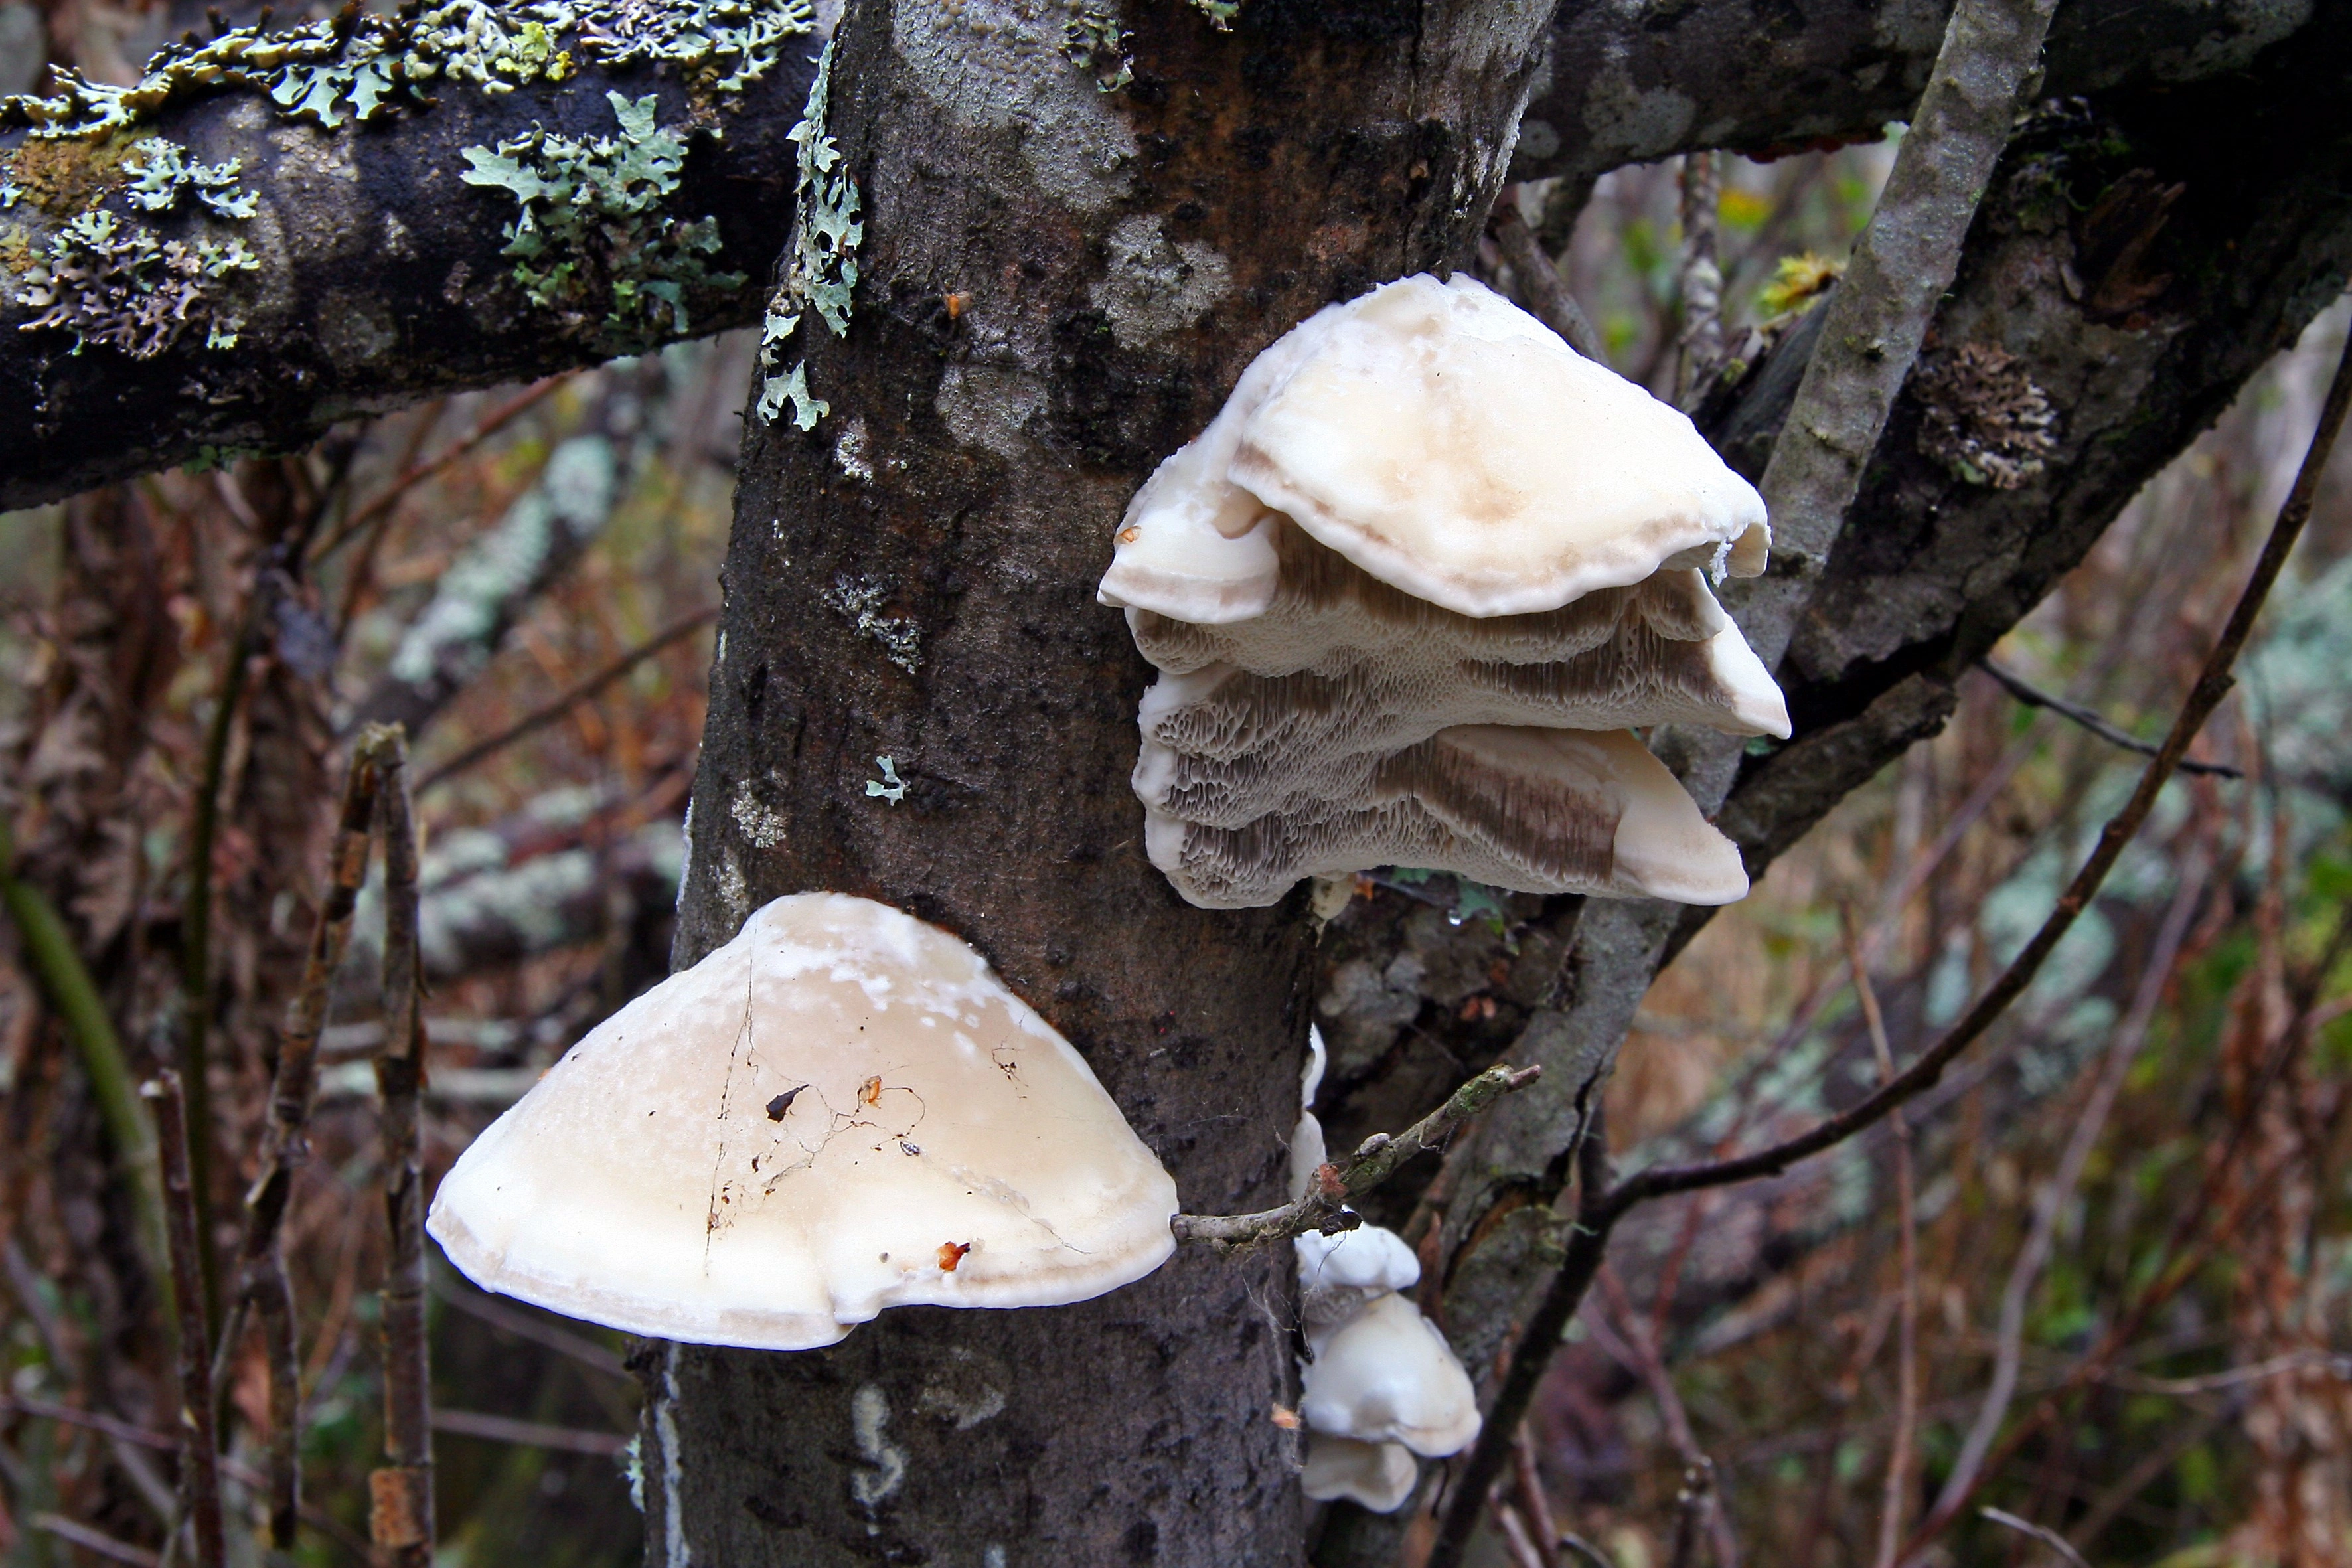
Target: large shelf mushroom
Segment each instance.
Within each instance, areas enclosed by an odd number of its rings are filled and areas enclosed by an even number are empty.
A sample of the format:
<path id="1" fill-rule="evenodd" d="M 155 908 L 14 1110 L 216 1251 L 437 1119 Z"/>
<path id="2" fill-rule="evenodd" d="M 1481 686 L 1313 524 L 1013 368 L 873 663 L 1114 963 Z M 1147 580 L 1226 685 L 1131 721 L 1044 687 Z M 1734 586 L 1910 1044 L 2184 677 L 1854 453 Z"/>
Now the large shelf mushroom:
<path id="1" fill-rule="evenodd" d="M 1444 285 L 1423 275 L 1321 311 L 1264 352 L 1208 428 L 1163 464 L 1129 505 L 1098 596 L 1125 610 L 1139 649 L 1163 673 L 1144 699 L 1135 786 L 1147 809 L 1147 854 L 1192 903 L 1221 909 L 1274 903 L 1300 878 L 1403 862 L 1515 889 L 1728 902 L 1748 890 L 1738 857 L 1628 729 L 1694 722 L 1740 734 L 1789 734 L 1781 693 L 1709 592 L 1705 574 L 1760 573 L 1769 542 L 1761 501 L 1674 409 L 1573 351 L 1536 321 L 1465 276 Z"/>
<path id="2" fill-rule="evenodd" d="M 887 1306 L 1017 1307 L 1069 1303 L 1103 1294 L 1152 1271 L 1173 1252 L 1174 1184 L 1076 1052 L 955 936 L 866 899 L 816 892 L 779 899 L 754 914 L 732 942 L 636 999 L 584 1038 L 465 1152 L 440 1186 L 427 1226 L 458 1268 L 480 1285 L 578 1318 L 672 1340 L 784 1350 L 830 1345 Z"/>

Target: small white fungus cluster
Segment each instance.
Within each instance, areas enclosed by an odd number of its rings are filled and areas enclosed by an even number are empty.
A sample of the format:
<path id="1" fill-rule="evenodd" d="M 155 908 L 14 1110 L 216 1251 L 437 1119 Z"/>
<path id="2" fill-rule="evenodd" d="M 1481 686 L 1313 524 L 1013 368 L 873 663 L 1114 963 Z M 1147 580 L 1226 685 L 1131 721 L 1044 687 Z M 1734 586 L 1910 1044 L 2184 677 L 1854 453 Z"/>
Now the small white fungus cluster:
<path id="1" fill-rule="evenodd" d="M 1420 1261 L 1395 1232 L 1370 1224 L 1328 1236 L 1312 1232 L 1294 1238 L 1308 1358 L 1303 1368 L 1300 1417 L 1309 1432 L 1302 1486 L 1307 1497 L 1319 1500 L 1347 1498 L 1373 1511 L 1393 1511 L 1408 1500 L 1418 1478 L 1417 1456 L 1438 1458 L 1458 1453 L 1476 1437 L 1481 1423 L 1469 1375 L 1440 1331 L 1404 1294 L 1420 1281 Z M 1304 1194 L 1326 1152 L 1322 1129 L 1310 1109 L 1326 1059 L 1319 1032 L 1310 1030 L 1310 1055 L 1302 1080 L 1302 1114 L 1292 1143 L 1291 1183 L 1294 1198 Z"/>

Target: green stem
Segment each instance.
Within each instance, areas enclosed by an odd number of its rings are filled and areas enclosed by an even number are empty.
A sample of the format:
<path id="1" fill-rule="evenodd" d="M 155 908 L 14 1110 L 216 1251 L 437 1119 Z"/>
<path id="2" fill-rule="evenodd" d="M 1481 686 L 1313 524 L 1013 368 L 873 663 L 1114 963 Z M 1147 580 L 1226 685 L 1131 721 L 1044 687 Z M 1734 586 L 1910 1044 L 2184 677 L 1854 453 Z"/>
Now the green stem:
<path id="1" fill-rule="evenodd" d="M 165 1262 L 163 1221 L 154 1132 L 110 1015 L 61 916 L 40 890 L 16 876 L 14 842 L 5 820 L 0 820 L 0 903 L 16 927 L 36 978 L 62 1023 L 89 1080 L 137 1219 L 140 1247 L 152 1276 L 168 1294 L 170 1276 Z"/>

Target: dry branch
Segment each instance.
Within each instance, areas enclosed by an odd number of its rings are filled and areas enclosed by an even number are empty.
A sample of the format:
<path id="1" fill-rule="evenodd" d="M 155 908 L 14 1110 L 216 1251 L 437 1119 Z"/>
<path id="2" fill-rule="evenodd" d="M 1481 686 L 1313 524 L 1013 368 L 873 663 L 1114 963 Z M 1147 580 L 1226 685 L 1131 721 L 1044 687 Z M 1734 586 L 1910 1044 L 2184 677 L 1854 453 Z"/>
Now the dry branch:
<path id="1" fill-rule="evenodd" d="M 1464 1083 L 1440 1106 L 1398 1135 L 1376 1134 L 1361 1142 L 1345 1169 L 1328 1163 L 1318 1168 L 1307 1194 L 1280 1207 L 1243 1215 L 1174 1215 L 1171 1223 L 1178 1242 L 1205 1242 L 1222 1251 L 1234 1251 L 1316 1231 L 1332 1232 L 1354 1227 L 1358 1222 L 1347 1206 L 1386 1181 L 1417 1154 L 1443 1148 L 1465 1121 L 1504 1096 L 1536 1081 L 1542 1070 L 1496 1065 Z"/>
<path id="2" fill-rule="evenodd" d="M 389 1568 L 425 1568 L 432 1561 L 435 1538 L 424 1191 L 418 1114 L 425 1050 L 417 950 L 417 845 L 404 773 L 405 742 L 396 726 L 383 737 L 376 805 L 383 841 L 385 932 L 383 980 L 383 1047 L 376 1058 L 382 1123 L 382 1163 L 390 1246 L 383 1294 L 385 1454 L 391 1464 L 371 1474 L 371 1535 Z"/>
<path id="3" fill-rule="evenodd" d="M 177 1072 L 167 1068 L 140 1090 L 155 1107 L 176 1311 L 176 1350 L 180 1387 L 181 1482 L 184 1510 L 193 1529 L 196 1568 L 224 1568 L 226 1545 L 219 1481 L 219 1458 L 207 1356 L 208 1343 L 196 1233 L 200 1213 L 192 1184 L 184 1099 Z"/>
<path id="4" fill-rule="evenodd" d="M 2158 749 L 2155 743 L 2139 740 L 2093 710 L 2043 690 L 1988 658 L 1978 660 L 1978 667 L 2018 700 L 2029 706 L 2053 711 L 2111 744 L 2142 755 L 2154 756 Z M 2244 771 L 2231 765 L 2183 759 L 2178 770 L 2185 774 L 2243 779 Z"/>

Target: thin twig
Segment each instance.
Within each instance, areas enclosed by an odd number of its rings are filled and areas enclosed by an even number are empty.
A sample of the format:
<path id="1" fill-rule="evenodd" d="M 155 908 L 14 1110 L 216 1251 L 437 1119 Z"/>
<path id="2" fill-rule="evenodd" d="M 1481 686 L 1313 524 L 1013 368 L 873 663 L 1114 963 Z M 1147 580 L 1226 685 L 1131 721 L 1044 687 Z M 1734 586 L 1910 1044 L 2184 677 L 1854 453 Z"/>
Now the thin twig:
<path id="1" fill-rule="evenodd" d="M 2090 1568 L 2084 1557 L 2065 1538 L 2044 1527 L 1997 1508 L 1984 1507 L 1979 1510 L 1979 1516 L 2020 1531 L 2047 1545 L 2059 1553 L 2074 1568 Z"/>
<path id="2" fill-rule="evenodd" d="M 382 1109 L 383 1164 L 390 1241 L 382 1312 L 385 1343 L 385 1453 L 390 1464 L 371 1473 L 371 1535 L 390 1568 L 428 1568 L 435 1541 L 423 1188 L 417 1107 L 425 1067 L 417 950 L 418 852 L 404 773 L 405 742 L 396 725 L 388 731 L 381 756 L 377 809 L 383 837 L 385 926 L 383 964 L 383 1009 L 386 1042 L 375 1063 Z"/>
<path id="3" fill-rule="evenodd" d="M 482 1413 L 436 1408 L 431 1414 L 431 1425 L 436 1430 L 522 1447 L 530 1447 L 609 1458 L 624 1452 L 632 1441 L 627 1436 L 557 1426 Z"/>
<path id="4" fill-rule="evenodd" d="M 55 1536 L 108 1560 L 130 1564 L 134 1568 L 156 1568 L 160 1559 L 154 1553 L 57 1514 L 46 1511 L 30 1514 L 26 1521 L 31 1528 Z"/>
<path id="5" fill-rule="evenodd" d="M 345 953 L 360 888 L 365 879 L 371 828 L 383 762 L 400 744 L 396 733 L 370 726 L 355 746 L 329 856 L 327 887 L 281 1037 L 257 1173 L 245 1196 L 245 1223 L 238 1256 L 237 1288 L 223 1324 L 211 1373 L 215 1410 L 223 1405 L 247 1312 L 259 1307 L 270 1378 L 272 1542 L 281 1552 L 293 1548 L 293 1522 L 300 1511 L 299 1457 L 299 1400 L 292 1295 L 283 1261 L 282 1231 L 296 1171 L 308 1155 L 307 1128 L 316 1097 L 319 1042 L 326 1019 L 331 984 Z"/>
<path id="6" fill-rule="evenodd" d="M 1917 1265 L 1916 1220 L 1911 1136 L 1908 1120 L 1899 1109 L 1891 1113 L 1898 1230 L 1899 1279 L 1896 1311 L 1897 1363 L 1897 1405 L 1884 1493 L 1876 1568 L 1895 1568 L 1908 1492 L 1920 1404 L 1917 1363 Z M 1882 1083 L 1893 1078 L 1895 1069 L 1881 1009 L 1852 910 L 1844 907 L 1841 912 L 1849 963 Z"/>
<path id="7" fill-rule="evenodd" d="M 1539 1568 L 1564 1568 L 1559 1553 L 1560 1534 L 1541 1483 L 1535 1444 L 1524 1420 L 1513 1438 L 1514 1482 L 1519 1508 L 1525 1511 L 1533 1536 Z"/>
<path id="8" fill-rule="evenodd" d="M 154 1108 L 165 1198 L 165 1216 L 174 1285 L 178 1365 L 180 1380 L 181 1483 L 186 1516 L 193 1524 L 197 1568 L 224 1568 L 226 1542 L 219 1484 L 218 1452 L 210 1387 L 208 1349 L 196 1236 L 200 1214 L 193 1189 L 184 1094 L 177 1073 L 167 1067 L 140 1090 Z"/>
<path id="9" fill-rule="evenodd" d="M 1670 1568 L 1696 1568 L 1705 1517 L 1708 1514 L 1713 1495 L 1713 1466 L 1703 1458 L 1686 1468 L 1676 1499 L 1677 1510 Z"/>
<path id="10" fill-rule="evenodd" d="M 714 608 L 694 612 L 567 689 L 528 715 L 426 772 L 414 786 L 419 795 L 560 718 L 580 702 L 593 696 L 649 658 L 714 621 L 719 612 Z"/>
<path id="11" fill-rule="evenodd" d="M 1510 266 L 1520 292 L 1538 315 L 1581 356 L 1605 365 L 1605 351 L 1597 332 L 1519 210 L 1514 186 L 1499 195 L 1489 215 L 1489 231 L 1504 261 Z"/>
<path id="12" fill-rule="evenodd" d="M 314 549 L 312 562 L 323 561 L 371 523 L 388 512 L 412 488 L 449 467 L 492 435 L 563 384 L 569 375 L 558 374 L 533 385 L 484 416 L 461 438 L 431 459 L 405 467 L 382 492 L 349 517 L 340 529 Z"/>
<path id="13" fill-rule="evenodd" d="M 1381 1184 L 1413 1156 L 1442 1146 L 1462 1123 L 1502 1096 L 1529 1085 L 1540 1076 L 1540 1068 L 1516 1069 L 1497 1064 L 1465 1082 L 1441 1106 L 1399 1135 L 1374 1134 L 1360 1145 L 1345 1169 L 1328 1163 L 1318 1168 L 1307 1195 L 1277 1208 L 1240 1215 L 1174 1215 L 1170 1224 L 1178 1242 L 1205 1242 L 1223 1251 L 1237 1250 L 1318 1230 L 1331 1232 L 1353 1227 L 1347 1205 Z"/>
<path id="14" fill-rule="evenodd" d="M 2201 858 L 2193 861 L 2168 910 L 2128 1011 L 2113 1037 L 2099 1077 L 2076 1121 L 2054 1173 L 2039 1196 L 2027 1238 L 2013 1264 L 2001 1298 L 1992 1377 L 1981 1405 L 1938 1496 L 1935 1511 L 1953 1511 L 1971 1489 L 2013 1400 L 2021 1363 L 2026 1314 L 2032 1293 L 2054 1245 L 2057 1227 L 2151 1022 L 2203 889 L 2206 868 Z"/>
<path id="15" fill-rule="evenodd" d="M 1560 1548 L 1577 1556 L 1587 1568 L 1616 1568 L 1616 1564 L 1600 1547 L 1572 1532 L 1563 1532 L 1557 1538 Z"/>
<path id="16" fill-rule="evenodd" d="M 1497 1489 L 1489 1500 L 1511 1568 L 1546 1568 L 1534 1532 L 1518 1510 Z"/>
<path id="17" fill-rule="evenodd" d="M 1698 1443 L 1694 1427 L 1661 1351 L 1652 1323 L 1638 1312 L 1613 1270 L 1603 1268 L 1597 1280 L 1608 1313 L 1585 1318 L 1599 1342 L 1639 1378 L 1655 1404 L 1669 1441 L 1686 1471 L 1705 1470 L 1710 1483 L 1698 1507 L 1716 1555 L 1717 1568 L 1738 1568 L 1738 1555 L 1728 1521 L 1717 1504 L 1713 1485 L 1714 1465 Z M 1670 1304 L 1662 1293 L 1657 1305 L 1662 1308 Z"/>
<path id="18" fill-rule="evenodd" d="M 2043 690 L 1988 658 L 1978 660 L 1979 668 L 2022 704 L 2055 712 L 2113 745 L 2142 755 L 2154 756 L 2158 749 L 2155 743 L 2140 740 L 2088 708 Z M 2183 759 L 2178 766 L 2182 773 L 2242 780 L 2243 771 L 2231 765 Z"/>
<path id="19" fill-rule="evenodd" d="M 1680 289 L 1683 325 L 1678 338 L 1679 354 L 1675 382 L 1675 403 L 1685 410 L 1691 407 L 1711 372 L 1723 357 L 1724 337 L 1721 311 L 1722 276 L 1717 253 L 1717 213 L 1720 193 L 1717 154 L 1707 150 L 1685 154 L 1680 175 L 1680 209 L 1683 232 Z"/>

